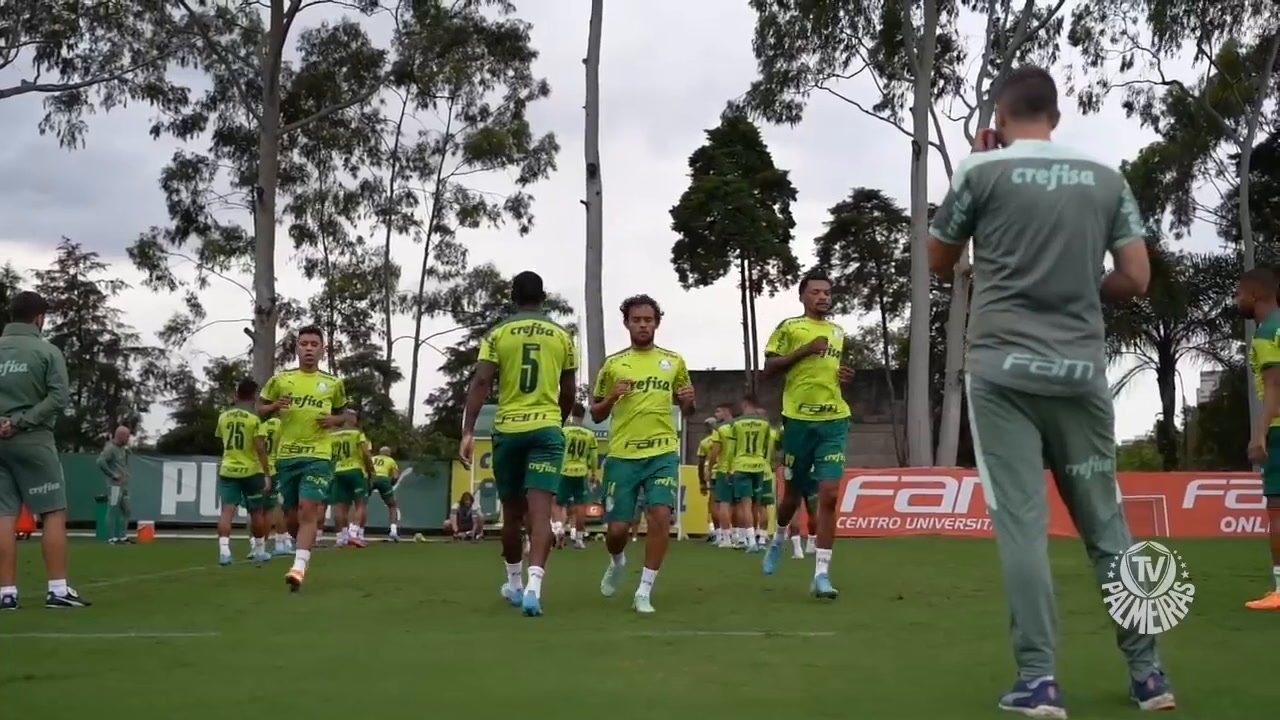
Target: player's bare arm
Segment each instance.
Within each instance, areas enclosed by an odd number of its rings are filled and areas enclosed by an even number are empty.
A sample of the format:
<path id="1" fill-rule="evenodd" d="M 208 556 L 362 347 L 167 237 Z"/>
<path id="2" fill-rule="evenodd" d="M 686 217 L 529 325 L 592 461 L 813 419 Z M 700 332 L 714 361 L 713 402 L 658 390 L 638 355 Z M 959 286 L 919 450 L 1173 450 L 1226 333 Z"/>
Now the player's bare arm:
<path id="1" fill-rule="evenodd" d="M 366 474 L 366 483 L 371 484 L 375 475 L 375 471 L 372 454 L 368 444 L 361 444 L 361 453 L 362 461 Z"/>
<path id="2" fill-rule="evenodd" d="M 291 396 L 285 395 L 273 401 L 265 401 L 265 398 L 259 398 L 256 409 L 259 414 L 265 417 L 274 415 L 281 410 L 288 408 L 291 404 Z"/>
<path id="3" fill-rule="evenodd" d="M 948 243 L 931 236 L 928 243 L 928 259 L 930 272 L 944 281 L 949 281 L 953 279 L 955 267 L 960 260 L 967 245 Z"/>
<path id="4" fill-rule="evenodd" d="M 780 355 L 772 353 L 766 353 L 763 373 L 766 377 L 783 373 L 796 363 L 811 355 L 825 351 L 829 345 L 826 337 L 819 337 L 789 353 L 784 355 Z"/>
<path id="5" fill-rule="evenodd" d="M 680 407 L 684 415 L 689 416 L 696 412 L 696 402 L 694 389 L 692 385 L 683 385 L 676 390 L 674 394 L 674 399 Z"/>
<path id="6" fill-rule="evenodd" d="M 1114 269 L 1104 276 L 1101 287 L 1101 296 L 1106 302 L 1118 304 L 1146 294 L 1150 279 L 1150 263 L 1146 243 L 1140 239 L 1135 239 L 1124 244 L 1114 250 L 1112 254 Z"/>
<path id="7" fill-rule="evenodd" d="M 631 389 L 629 381 L 619 380 L 612 386 L 608 395 L 594 397 L 590 410 L 593 421 L 599 423 L 604 421 L 610 415 L 614 404 Z"/>
<path id="8" fill-rule="evenodd" d="M 559 396 L 558 399 L 561 416 L 561 424 L 563 425 L 569 416 L 576 401 L 576 371 L 571 369 L 567 369 L 562 371 L 560 378 Z"/>
<path id="9" fill-rule="evenodd" d="M 1267 461 L 1267 439 L 1271 424 L 1280 414 L 1280 366 L 1273 366 L 1262 369 L 1263 398 L 1262 412 L 1248 448 L 1249 460 L 1259 465 Z"/>
<path id="10" fill-rule="evenodd" d="M 317 418 L 317 423 L 322 427 L 328 429 L 347 426 L 351 423 L 351 416 L 343 407 L 336 407 L 332 409 L 330 414 Z"/>
<path id="11" fill-rule="evenodd" d="M 497 371 L 496 363 L 486 360 L 479 360 L 477 364 L 468 392 L 464 412 L 462 435 L 459 451 L 460 459 L 469 466 L 472 456 L 472 450 L 474 443 L 474 431 L 478 416 L 485 401 L 491 394 Z"/>
<path id="12" fill-rule="evenodd" d="M 264 493 L 270 493 L 272 489 L 273 479 L 270 473 L 270 463 L 266 445 L 265 438 L 261 436 L 255 436 L 253 441 L 255 454 L 263 471 L 264 483 Z"/>

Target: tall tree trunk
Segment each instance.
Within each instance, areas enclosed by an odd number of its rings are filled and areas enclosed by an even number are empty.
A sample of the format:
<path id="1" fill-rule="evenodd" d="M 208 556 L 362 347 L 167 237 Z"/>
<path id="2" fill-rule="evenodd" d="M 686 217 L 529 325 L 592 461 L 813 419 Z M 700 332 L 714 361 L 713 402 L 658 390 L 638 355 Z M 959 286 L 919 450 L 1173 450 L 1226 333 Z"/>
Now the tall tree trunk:
<path id="1" fill-rule="evenodd" d="M 1168 471 L 1178 470 L 1179 464 L 1176 421 L 1177 404 L 1176 385 L 1177 361 L 1172 352 L 1160 351 L 1158 355 L 1157 381 L 1162 411 L 1157 427 L 1157 447 L 1162 459 L 1163 470 Z"/>
<path id="2" fill-rule="evenodd" d="M 893 368 L 891 356 L 888 316 L 885 307 L 883 293 L 880 291 L 878 299 L 881 339 L 882 360 L 886 384 L 890 394 L 890 416 L 896 459 L 900 466 L 906 463 L 907 458 L 901 443 L 896 389 L 893 377 Z"/>
<path id="3" fill-rule="evenodd" d="M 929 391 L 930 369 L 930 274 L 927 259 L 928 221 L 928 176 L 927 153 L 930 136 L 931 81 L 935 54 L 938 16 L 938 0 L 925 0 L 923 9 L 924 27 L 919 35 L 914 56 L 914 94 L 912 110 L 911 237 L 911 280 L 910 353 L 908 366 L 907 423 L 909 462 L 915 466 L 929 466 L 933 461 L 932 421 Z"/>
<path id="4" fill-rule="evenodd" d="M 423 241 L 424 245 L 415 305 L 415 321 L 411 359 L 409 396 L 406 411 L 408 423 L 412 427 L 416 411 L 416 405 L 424 310 L 423 304 L 426 277 L 429 266 L 430 248 L 441 209 L 445 187 L 444 166 L 446 157 L 439 158 L 427 228 Z M 441 147 L 448 147 L 452 129 L 454 103 L 451 99 L 447 105 L 446 124 Z"/>
<path id="5" fill-rule="evenodd" d="M 408 100 L 407 95 L 396 123 L 391 155 L 391 164 L 388 178 L 387 201 L 388 214 L 385 220 L 385 229 L 383 255 L 383 329 L 385 338 L 385 372 L 383 373 L 381 386 L 384 395 L 390 395 L 392 383 L 393 349 L 394 342 L 392 325 L 393 315 L 393 299 L 397 289 L 394 274 L 392 270 L 391 247 L 393 232 L 393 224 L 390 218 L 390 207 L 395 203 L 397 183 L 401 169 L 399 154 L 402 138 L 403 124 L 407 114 Z"/>
<path id="6" fill-rule="evenodd" d="M 757 301 L 755 269 L 749 261 L 746 266 L 747 272 L 749 307 L 749 325 L 751 356 L 749 367 L 751 374 L 749 386 L 749 391 L 754 393 L 758 391 L 760 364 L 759 331 L 757 319 Z"/>
<path id="7" fill-rule="evenodd" d="M 586 81 L 584 156 L 585 164 L 586 245 L 585 250 L 585 301 L 588 378 L 584 381 L 589 384 L 594 382 L 605 356 L 602 284 L 603 226 L 602 188 L 599 141 L 599 71 L 602 28 L 603 0 L 592 0 L 587 53 L 584 60 Z"/>
<path id="8" fill-rule="evenodd" d="M 750 309 L 747 267 L 747 260 L 743 257 L 739 261 L 740 283 L 740 301 L 741 321 L 743 337 L 744 365 L 744 388 L 749 392 L 752 384 L 752 370 L 750 327 L 749 322 Z"/>
<path id="9" fill-rule="evenodd" d="M 1273 30 L 1274 34 L 1256 91 L 1255 105 L 1251 108 L 1245 135 L 1239 149 L 1239 167 L 1238 210 L 1243 250 L 1243 264 L 1246 271 L 1255 268 L 1255 241 L 1252 228 L 1251 205 L 1251 157 L 1261 115 L 1270 90 L 1272 71 L 1280 53 L 1280 26 Z M 1261 419 L 1261 400 L 1258 396 L 1253 373 L 1247 373 L 1251 431 L 1256 431 Z M 1252 338 L 1256 323 L 1247 319 L 1245 328 L 1246 338 Z"/>
<path id="10" fill-rule="evenodd" d="M 269 31 L 265 41 L 266 47 L 261 62 L 262 109 L 259 132 L 257 183 L 255 190 L 254 221 L 255 242 L 253 279 L 255 300 L 253 319 L 253 377 L 263 385 L 274 372 L 278 310 L 275 283 L 275 250 L 276 208 L 279 162 L 281 97 L 280 72 L 286 31 L 283 0 L 272 0 L 269 15 Z"/>

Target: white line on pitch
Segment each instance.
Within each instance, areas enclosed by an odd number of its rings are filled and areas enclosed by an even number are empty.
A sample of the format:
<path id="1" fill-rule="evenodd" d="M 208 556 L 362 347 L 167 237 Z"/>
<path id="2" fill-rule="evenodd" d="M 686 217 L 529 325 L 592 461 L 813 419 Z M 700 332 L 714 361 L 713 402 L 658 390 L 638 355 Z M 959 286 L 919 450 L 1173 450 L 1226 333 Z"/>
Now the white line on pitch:
<path id="1" fill-rule="evenodd" d="M 669 631 L 645 632 L 627 633 L 632 637 L 652 637 L 656 638 L 665 637 L 828 637 L 835 636 L 836 632 L 826 631 L 813 632 L 807 631 L 765 631 L 761 630 L 739 631 L 726 631 L 673 630 Z"/>
<path id="2" fill-rule="evenodd" d="M 108 633 L 81 633 L 31 632 L 29 633 L 0 633 L 0 638 L 23 639 L 181 639 L 218 637 L 221 633 L 215 632 L 130 632 Z"/>
<path id="3" fill-rule="evenodd" d="M 197 572 L 210 569 L 214 566 L 203 565 L 146 574 L 120 577 L 84 583 L 82 587 L 102 587 L 118 585 L 141 581 Z"/>

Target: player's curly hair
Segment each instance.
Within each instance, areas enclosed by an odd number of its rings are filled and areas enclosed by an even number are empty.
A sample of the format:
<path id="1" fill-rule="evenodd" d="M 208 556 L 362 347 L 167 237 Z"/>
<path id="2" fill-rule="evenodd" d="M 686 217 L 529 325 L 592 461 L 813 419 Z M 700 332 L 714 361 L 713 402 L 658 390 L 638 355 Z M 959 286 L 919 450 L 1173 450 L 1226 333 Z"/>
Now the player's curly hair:
<path id="1" fill-rule="evenodd" d="M 798 291 L 800 295 L 804 294 L 810 282 L 825 282 L 829 285 L 833 284 L 829 274 L 821 268 L 816 267 L 806 272 L 800 281 Z"/>
<path id="2" fill-rule="evenodd" d="M 648 306 L 652 308 L 659 324 L 664 314 L 656 300 L 647 294 L 638 294 L 627 298 L 620 304 L 620 311 L 625 322 L 628 318 L 632 309 L 643 306 Z"/>

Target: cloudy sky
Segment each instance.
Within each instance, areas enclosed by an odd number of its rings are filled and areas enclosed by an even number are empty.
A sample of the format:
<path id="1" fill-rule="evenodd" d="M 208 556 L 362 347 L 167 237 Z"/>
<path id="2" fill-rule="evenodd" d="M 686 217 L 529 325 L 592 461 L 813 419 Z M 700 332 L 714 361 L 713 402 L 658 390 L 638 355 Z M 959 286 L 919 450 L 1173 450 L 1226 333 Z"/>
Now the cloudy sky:
<path id="1" fill-rule="evenodd" d="M 625 345 L 626 335 L 615 309 L 621 298 L 642 291 L 657 297 L 667 310 L 659 342 L 682 353 L 693 368 L 741 368 L 738 296 L 731 279 L 709 289 L 682 292 L 669 263 L 672 241 L 668 211 L 687 184 L 686 161 L 729 99 L 743 93 L 756 74 L 751 47 L 754 14 L 743 0 L 610 2 L 605 12 L 601 74 L 601 138 L 605 223 L 604 286 L 608 348 Z M 148 108 L 129 108 L 91 118 L 87 147 L 71 153 L 59 148 L 54 138 L 39 136 L 40 98 L 30 95 L 0 102 L 0 126 L 7 141 L 0 146 L 0 257 L 24 269 L 46 266 L 61 235 L 100 253 L 132 287 L 117 300 L 130 323 L 151 337 L 179 303 L 143 289 L 124 252 L 143 230 L 167 221 L 156 177 L 178 145 L 148 136 Z M 549 287 L 582 308 L 584 227 L 582 143 L 585 53 L 589 2 L 523 2 L 521 16 L 533 23 L 533 43 L 541 54 L 535 69 L 552 84 L 552 96 L 531 110 L 536 129 L 557 134 L 562 147 L 555 176 L 535 187 L 537 226 L 526 238 L 505 230 L 475 231 L 463 236 L 473 263 L 491 261 L 508 274 L 531 268 L 542 274 Z M 821 232 L 827 209 L 857 185 L 877 187 L 908 204 L 909 143 L 905 136 L 834 98 L 815 96 L 803 123 L 797 127 L 763 129 L 778 166 L 789 170 L 798 190 L 796 248 L 804 264 L 812 260 L 812 239 Z M 1068 102 L 1057 140 L 1077 146 L 1110 165 L 1132 156 L 1151 138 L 1114 105 L 1095 116 L 1081 117 Z M 1149 431 L 1158 406 L 1154 377 L 1146 376 L 1117 401 L 1118 435 L 1124 439 Z M 239 324 L 230 322 L 201 331 L 182 351 L 194 359 L 244 352 L 246 343 Z M 216 282 L 204 298 L 212 319 L 232 320 L 248 316 L 248 298 L 235 286 Z M 793 294 L 760 301 L 759 324 L 766 331 L 797 310 Z M 281 293 L 304 298 L 310 291 L 282 248 L 277 261 Z M 930 198 L 941 200 L 947 184 L 939 162 L 931 168 Z M 416 266 L 419 249 L 402 239 L 395 248 L 402 265 Z M 1193 400 L 1198 383 L 1197 368 L 1183 368 L 1184 394 Z M 959 127 L 944 128 L 955 160 L 964 152 Z M 842 92 L 871 102 L 873 87 L 854 83 Z M 1213 236 L 1203 233 L 1186 242 L 1202 249 L 1216 244 Z M 426 334 L 450 329 L 449 319 L 429 319 Z M 409 343 L 401 342 L 396 353 L 402 368 L 409 366 Z M 485 189 L 502 190 L 506 180 L 498 177 L 476 182 Z M 440 381 L 439 375 L 429 368 L 420 375 L 428 390 Z M 153 434 L 167 421 L 159 410 L 147 422 Z M 0 75 L 0 84 L 9 85 L 21 74 L 10 70 Z M 412 332 L 409 319 L 400 319 L 396 336 Z M 433 369 L 439 358 L 425 348 L 424 363 Z M 407 382 L 396 389 L 400 403 L 407 397 Z M 968 23 L 973 47 L 980 24 Z M 305 26 L 324 17 L 313 13 Z"/>

